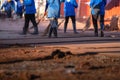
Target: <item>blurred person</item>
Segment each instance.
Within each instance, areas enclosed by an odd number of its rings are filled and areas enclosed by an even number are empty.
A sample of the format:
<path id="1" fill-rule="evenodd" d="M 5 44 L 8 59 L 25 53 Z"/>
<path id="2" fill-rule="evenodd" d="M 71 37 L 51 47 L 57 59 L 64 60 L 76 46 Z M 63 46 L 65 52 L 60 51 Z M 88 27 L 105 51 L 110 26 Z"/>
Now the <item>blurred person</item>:
<path id="1" fill-rule="evenodd" d="M 46 2 L 45 15 L 47 12 L 47 17 L 49 18 L 50 22 L 49 34 L 48 37 L 51 38 L 52 33 L 54 33 L 54 37 L 57 38 L 58 37 L 57 32 L 58 22 L 58 18 L 60 18 L 60 8 L 61 2 L 65 1 L 63 0 L 46 0 Z"/>
<path id="2" fill-rule="evenodd" d="M 15 0 L 17 3 L 16 9 L 16 13 L 18 17 L 22 18 L 23 14 L 24 7 L 23 4 L 23 0 Z"/>
<path id="3" fill-rule="evenodd" d="M 64 33 L 66 33 L 67 26 L 69 19 L 70 18 L 71 18 L 73 27 L 74 33 L 78 33 L 76 30 L 76 21 L 75 14 L 76 16 L 75 9 L 76 8 L 78 7 L 77 1 L 76 3 L 76 0 L 65 0 L 64 7 L 64 14 L 65 18 L 64 27 Z"/>
<path id="4" fill-rule="evenodd" d="M 4 9 L 5 13 L 6 13 L 8 18 L 12 18 L 12 13 L 14 12 L 15 8 L 15 4 L 13 0 L 6 0 L 2 5 L 1 10 Z"/>
<path id="5" fill-rule="evenodd" d="M 35 4 L 34 0 L 25 0 L 23 1 L 25 12 L 25 21 L 23 29 L 23 33 L 21 34 L 26 35 L 28 30 L 29 24 L 30 20 L 31 21 L 34 27 L 34 32 L 31 34 L 35 35 L 39 34 L 38 29 L 37 23 L 36 22 L 35 15 L 36 11 Z"/>
<path id="6" fill-rule="evenodd" d="M 97 22 L 99 17 L 100 21 L 99 19 L 100 26 L 101 28 L 100 29 L 101 33 L 101 37 L 104 37 L 104 31 L 103 33 L 104 27 L 104 20 L 105 12 L 106 0 L 90 0 L 90 5 L 92 17 L 92 20 L 94 28 L 94 33 L 97 38 L 98 36 L 98 23 Z"/>

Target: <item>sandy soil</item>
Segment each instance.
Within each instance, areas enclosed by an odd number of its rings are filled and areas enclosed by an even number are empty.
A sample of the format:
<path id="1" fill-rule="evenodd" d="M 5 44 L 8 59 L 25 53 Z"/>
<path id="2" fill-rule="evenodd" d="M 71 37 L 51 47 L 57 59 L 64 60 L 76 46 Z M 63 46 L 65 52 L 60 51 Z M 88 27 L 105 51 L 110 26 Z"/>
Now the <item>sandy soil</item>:
<path id="1" fill-rule="evenodd" d="M 0 49 L 0 80 L 69 80 L 67 79 L 72 80 L 120 80 L 120 57 L 119 53 L 120 46 L 114 47 L 110 47 L 111 44 L 107 44 L 107 46 L 104 46 L 96 44 L 90 47 L 89 47 L 86 45 L 80 46 L 72 45 L 68 45 L 60 46 L 62 45 L 56 46 L 29 46 L 23 47 L 13 46 L 9 48 L 4 48 Z M 114 51 L 110 51 L 109 49 L 116 50 Z M 108 54 L 111 53 L 113 54 Z M 116 56 L 115 54 L 116 52 Z"/>
<path id="2" fill-rule="evenodd" d="M 120 80 L 120 53 L 120 43 L 118 42 L 112 42 L 110 43 L 96 43 L 78 44 L 54 45 L 50 46 L 44 45 L 21 45 L 23 46 L 13 45 L 6 48 L 0 48 L 0 80 Z M 19 28 L 15 28 L 16 26 L 10 23 L 12 28 L 9 29 L 10 30 L 17 30 L 22 28 L 20 27 L 23 22 L 21 22 L 15 25 Z M 1 29 L 4 25 L 3 31 L 4 30 L 8 30 L 8 27 L 9 26 L 5 26 L 7 24 L 2 24 Z"/>

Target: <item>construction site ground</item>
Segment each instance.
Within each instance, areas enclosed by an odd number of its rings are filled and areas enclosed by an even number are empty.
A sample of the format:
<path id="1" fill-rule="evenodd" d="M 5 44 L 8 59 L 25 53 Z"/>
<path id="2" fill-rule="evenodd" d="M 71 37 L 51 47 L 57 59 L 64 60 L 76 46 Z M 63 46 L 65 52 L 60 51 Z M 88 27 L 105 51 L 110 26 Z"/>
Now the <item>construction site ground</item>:
<path id="1" fill-rule="evenodd" d="M 14 20 L 10 19 L 0 19 L 0 80 L 120 80 L 120 76 L 119 78 L 120 72 L 120 31 L 104 31 L 105 36 L 104 37 L 100 37 L 100 31 L 99 33 L 99 37 L 94 37 L 94 30 L 92 26 L 87 30 L 83 32 L 82 30 L 86 23 L 79 20 L 76 21 L 76 25 L 78 33 L 79 34 L 75 34 L 74 35 L 71 21 L 70 20 L 67 29 L 67 33 L 64 33 L 64 23 L 61 24 L 58 29 L 58 38 L 48 38 L 48 36 L 43 36 L 44 31 L 49 23 L 49 21 L 48 20 L 40 22 L 38 26 L 39 30 L 39 34 L 38 35 L 34 35 L 30 34 L 35 30 L 33 29 L 29 29 L 29 33 L 26 35 L 21 35 L 22 29 L 24 25 L 24 20 L 23 18 L 21 19 Z M 64 19 L 62 17 L 59 21 L 59 22 Z M 31 22 L 29 26 L 32 26 Z"/>

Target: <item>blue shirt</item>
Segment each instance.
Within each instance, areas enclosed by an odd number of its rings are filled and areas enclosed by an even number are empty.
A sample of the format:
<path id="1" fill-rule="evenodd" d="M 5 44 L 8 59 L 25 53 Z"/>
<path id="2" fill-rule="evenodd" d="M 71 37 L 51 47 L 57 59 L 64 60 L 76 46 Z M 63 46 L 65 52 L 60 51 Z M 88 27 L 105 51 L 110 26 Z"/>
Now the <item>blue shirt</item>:
<path id="1" fill-rule="evenodd" d="M 35 4 L 34 0 L 27 0 L 31 2 L 29 4 L 25 2 L 25 0 L 24 0 L 23 4 L 24 2 L 25 14 L 35 14 L 36 12 Z"/>
<path id="2" fill-rule="evenodd" d="M 60 16 L 60 6 L 62 1 L 63 3 L 63 0 L 47 0 L 46 3 L 46 7 L 48 8 L 46 8 L 48 12 L 48 18 L 59 18 Z"/>
<path id="3" fill-rule="evenodd" d="M 90 0 L 91 13 L 91 14 L 95 15 L 93 14 L 96 14 L 96 10 L 99 10 L 99 14 L 103 15 L 104 13 L 105 15 L 105 12 L 106 0 Z"/>
<path id="4" fill-rule="evenodd" d="M 77 2 L 75 1 L 77 0 L 70 0 L 70 2 L 69 2 L 66 0 L 65 0 L 64 7 L 64 15 L 67 16 L 75 16 L 75 8 L 79 7 L 78 6 Z"/>

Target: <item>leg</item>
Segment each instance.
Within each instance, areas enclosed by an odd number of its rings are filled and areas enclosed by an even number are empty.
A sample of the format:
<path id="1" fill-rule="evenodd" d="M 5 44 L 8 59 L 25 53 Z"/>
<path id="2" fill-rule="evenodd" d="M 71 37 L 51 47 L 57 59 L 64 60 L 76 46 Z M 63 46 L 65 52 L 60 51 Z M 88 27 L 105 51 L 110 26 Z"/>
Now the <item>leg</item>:
<path id="1" fill-rule="evenodd" d="M 65 16 L 64 28 L 64 33 L 66 33 L 67 25 L 69 20 L 69 16 L 67 16 L 66 18 Z"/>
<path id="2" fill-rule="evenodd" d="M 38 28 L 35 18 L 35 14 L 30 14 L 30 19 L 34 27 L 34 32 L 31 34 L 38 34 Z"/>
<path id="3" fill-rule="evenodd" d="M 94 28 L 94 32 L 96 37 L 98 36 L 98 26 L 97 21 L 98 15 L 92 15 L 92 20 Z"/>
<path id="4" fill-rule="evenodd" d="M 25 21 L 23 29 L 23 34 L 26 34 L 28 30 L 29 23 L 30 19 L 29 18 L 29 14 L 25 14 Z"/>
<path id="5" fill-rule="evenodd" d="M 53 24 L 53 18 L 50 18 L 50 23 L 49 34 L 48 36 L 50 39 L 53 31 L 53 26 L 52 28 Z"/>
<path id="6" fill-rule="evenodd" d="M 49 36 L 47 37 L 51 38 L 52 33 L 53 29 L 50 25 Z"/>
<path id="7" fill-rule="evenodd" d="M 76 21 L 75 16 L 70 16 L 71 18 L 73 27 L 74 33 L 77 33 L 76 28 Z"/>
<path id="8" fill-rule="evenodd" d="M 104 29 L 104 15 L 100 15 L 100 24 L 101 30 L 100 28 L 101 32 L 101 37 L 104 37 L 104 31 L 103 33 Z"/>
<path id="9" fill-rule="evenodd" d="M 56 18 L 54 18 L 54 24 L 53 22 L 54 26 L 54 35 L 57 39 L 57 33 L 58 23 L 58 19 Z"/>
<path id="10" fill-rule="evenodd" d="M 12 12 L 10 11 L 5 12 L 7 13 L 7 18 L 11 18 L 12 16 Z"/>
<path id="11" fill-rule="evenodd" d="M 53 29 L 54 35 L 57 39 L 57 27 L 54 27 Z"/>
<path id="12" fill-rule="evenodd" d="M 20 13 L 20 18 L 22 18 L 22 13 Z"/>

